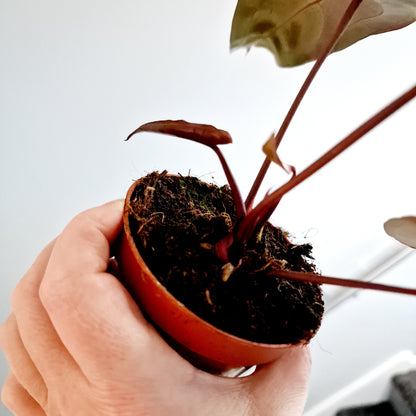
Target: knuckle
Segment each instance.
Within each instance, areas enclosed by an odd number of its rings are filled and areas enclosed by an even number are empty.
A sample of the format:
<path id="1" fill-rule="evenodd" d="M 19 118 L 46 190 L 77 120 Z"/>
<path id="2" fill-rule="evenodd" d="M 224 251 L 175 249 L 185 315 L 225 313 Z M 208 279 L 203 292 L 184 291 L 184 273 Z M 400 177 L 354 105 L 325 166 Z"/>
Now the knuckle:
<path id="1" fill-rule="evenodd" d="M 11 297 L 11 306 L 13 311 L 20 309 L 21 306 L 29 296 L 33 296 L 28 292 L 30 291 L 28 285 L 27 280 L 25 275 L 18 283 L 12 292 Z"/>
<path id="2" fill-rule="evenodd" d="M 10 373 L 5 382 L 2 389 L 1 394 L 1 399 L 4 404 L 9 410 L 14 411 L 16 410 L 16 404 L 17 400 L 16 399 L 17 393 L 16 382 L 12 374 Z"/>
<path id="3" fill-rule="evenodd" d="M 37 404 L 38 403 L 41 408 L 47 408 L 49 404 L 49 393 L 42 379 L 37 379 L 33 384 L 33 386 L 31 386 L 31 393 L 33 397 Z"/>
<path id="4" fill-rule="evenodd" d="M 89 274 L 89 270 L 96 270 L 107 267 L 107 260 L 94 255 L 95 248 L 101 248 L 107 242 L 99 229 L 100 227 L 99 221 L 90 213 L 86 212 L 79 214 L 71 220 L 57 240 L 56 246 L 56 254 L 60 254 L 54 258 L 53 265 L 46 272 L 46 278 L 42 280 L 39 289 L 39 296 L 44 307 L 48 310 L 55 307 L 59 307 L 78 290 L 74 282 L 75 277 L 78 282 L 83 281 L 82 276 Z M 73 250 L 79 241 L 89 248 L 88 252 L 80 252 L 80 250 Z M 73 255 L 68 254 L 69 249 Z"/>
<path id="5" fill-rule="evenodd" d="M 20 383 L 12 372 L 10 372 L 1 390 L 1 400 L 6 407 L 14 414 L 28 414 L 28 413 L 32 414 L 32 410 L 36 410 L 36 414 L 41 414 L 38 412 L 47 407 L 48 405 L 48 396 L 47 391 L 39 397 L 43 400 L 39 401 L 37 396 L 36 398 L 30 395 L 27 389 Z"/>
<path id="6" fill-rule="evenodd" d="M 102 235 L 101 231 L 103 224 L 103 222 L 99 215 L 92 209 L 83 212 L 74 217 L 70 222 L 64 231 L 70 233 L 74 232 L 81 235 L 81 237 L 91 242 L 98 241 L 96 240 L 102 241 Z"/>
<path id="7" fill-rule="evenodd" d="M 45 280 L 41 282 L 39 289 L 39 298 L 42 305 L 49 315 L 56 309 L 64 308 L 66 305 L 66 298 L 68 294 L 65 290 L 62 284 L 57 284 L 55 280 Z M 64 280 L 70 279 L 70 277 L 65 277 Z"/>
<path id="8" fill-rule="evenodd" d="M 43 308 L 49 316 L 53 315 L 54 311 L 61 309 L 66 307 L 67 297 L 69 296 L 68 292 L 68 288 L 70 288 L 70 283 L 71 277 L 67 275 L 69 273 L 62 269 L 54 271 L 55 277 L 58 273 L 62 275 L 57 279 L 50 279 L 44 278 L 40 284 L 38 294 L 40 303 Z"/>
<path id="9" fill-rule="evenodd" d="M 8 347 L 10 339 L 11 339 L 13 334 L 12 333 L 12 320 L 13 318 L 11 314 L 7 319 L 0 327 L 0 345 L 6 354 L 7 354 Z"/>

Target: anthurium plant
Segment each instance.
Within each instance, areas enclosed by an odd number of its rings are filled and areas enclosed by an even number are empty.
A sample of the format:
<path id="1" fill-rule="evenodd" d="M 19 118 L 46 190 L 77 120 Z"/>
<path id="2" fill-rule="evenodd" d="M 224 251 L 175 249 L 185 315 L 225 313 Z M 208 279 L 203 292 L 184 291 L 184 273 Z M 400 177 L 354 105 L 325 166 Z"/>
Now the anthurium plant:
<path id="1" fill-rule="evenodd" d="M 416 217 L 412 216 L 407 216 L 399 218 L 393 218 L 385 222 L 384 227 L 387 234 L 394 238 L 401 243 L 406 245 L 412 248 L 416 248 Z"/>
<path id="2" fill-rule="evenodd" d="M 294 100 L 280 128 L 272 134 L 263 147 L 266 157 L 247 197 L 243 199 L 235 179 L 220 149 L 222 145 L 232 143 L 230 133 L 210 125 L 190 123 L 182 120 L 165 120 L 146 123 L 131 133 L 127 139 L 140 132 L 153 132 L 166 134 L 198 142 L 212 149 L 219 158 L 233 195 L 237 216 L 230 232 L 215 245 L 216 254 L 224 264 L 223 280 L 226 281 L 235 270 L 240 267 L 248 239 L 262 229 L 285 194 L 315 173 L 388 117 L 416 97 L 416 84 L 371 117 L 304 170 L 298 173 L 294 167 L 282 161 L 278 155 L 277 150 L 294 115 L 320 67 L 330 53 L 344 48 L 370 35 L 402 28 L 416 20 L 416 0 L 239 0 L 236 8 L 231 31 L 231 48 L 258 46 L 265 47 L 272 52 L 278 64 L 282 66 L 292 66 L 311 61 L 315 63 Z M 319 275 L 314 273 L 285 270 L 273 270 L 272 273 L 282 278 L 365 289 L 372 289 L 416 295 L 416 289 L 411 289 Z M 416 220 L 413 216 L 388 221 L 385 225 L 386 233 L 412 247 L 416 247 Z M 276 163 L 290 175 L 290 179 L 276 190 L 269 193 L 254 207 L 253 202 L 271 163 Z"/>
<path id="3" fill-rule="evenodd" d="M 259 46 L 269 49 L 273 54 L 278 64 L 282 66 L 293 66 L 317 59 L 336 30 L 339 21 L 348 7 L 355 9 L 352 17 L 347 17 L 348 22 L 343 27 L 332 48 L 335 51 L 343 49 L 368 36 L 401 28 L 415 21 L 416 17 L 416 2 L 412 0 L 365 0 L 361 1 L 339 0 L 239 0 L 236 9 L 233 21 L 231 35 L 231 48 Z"/>

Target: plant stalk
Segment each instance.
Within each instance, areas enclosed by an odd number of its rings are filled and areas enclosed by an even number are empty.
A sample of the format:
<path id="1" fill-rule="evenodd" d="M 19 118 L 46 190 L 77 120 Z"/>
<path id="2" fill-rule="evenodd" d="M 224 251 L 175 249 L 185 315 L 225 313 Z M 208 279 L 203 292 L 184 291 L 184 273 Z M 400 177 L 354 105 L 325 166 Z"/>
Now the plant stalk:
<path id="1" fill-rule="evenodd" d="M 227 162 L 226 161 L 224 156 L 218 146 L 210 146 L 214 152 L 215 152 L 219 159 L 225 174 L 233 196 L 237 214 L 238 219 L 244 218 L 246 214 L 246 208 L 238 186 L 232 173 Z"/>
<path id="2" fill-rule="evenodd" d="M 406 288 L 369 282 L 366 282 L 358 280 L 323 276 L 316 274 L 305 272 L 301 272 L 286 270 L 276 270 L 270 274 L 289 280 L 295 280 L 314 283 L 315 284 L 327 284 L 351 288 L 376 290 L 397 293 L 416 296 L 416 289 Z"/>
<path id="3" fill-rule="evenodd" d="M 251 233 L 254 228 L 262 225 L 269 218 L 264 214 L 268 214 L 270 205 L 274 204 L 282 198 L 287 193 L 319 170 L 361 138 L 367 133 L 411 100 L 416 97 L 416 85 L 415 85 L 399 97 L 377 113 L 351 133 L 308 167 L 279 188 L 267 196 L 253 209 L 249 212 L 240 224 L 236 233 L 236 239 L 239 243 Z"/>
<path id="4" fill-rule="evenodd" d="M 275 137 L 275 149 L 277 149 L 281 142 L 302 100 L 311 84 L 326 58 L 332 51 L 337 41 L 343 32 L 362 1 L 363 0 L 352 0 L 340 21 L 333 35 L 327 45 L 322 51 L 312 68 L 295 98 L 278 132 Z M 248 195 L 245 202 L 246 208 L 249 208 L 253 203 L 255 197 L 259 189 L 270 166 L 271 162 L 269 158 L 265 158 L 263 163 Z"/>

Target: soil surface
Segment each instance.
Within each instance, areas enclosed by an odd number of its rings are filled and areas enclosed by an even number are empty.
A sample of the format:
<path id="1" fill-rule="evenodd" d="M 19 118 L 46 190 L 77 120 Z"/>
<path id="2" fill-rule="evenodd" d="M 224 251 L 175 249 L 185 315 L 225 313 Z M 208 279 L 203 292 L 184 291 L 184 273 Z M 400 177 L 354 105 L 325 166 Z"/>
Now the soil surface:
<path id="1" fill-rule="evenodd" d="M 315 272 L 311 254 L 312 247 L 308 244 L 298 245 L 290 243 L 287 233 L 268 223 L 249 240 L 240 266 L 236 268 L 225 282 L 223 278 L 223 263 L 219 260 L 215 251 L 215 244 L 228 233 L 236 218 L 234 203 L 229 186 L 220 187 L 202 182 L 193 177 L 175 176 L 154 172 L 138 181 L 129 205 L 131 230 L 140 253 L 152 272 L 174 296 L 200 317 L 221 329 L 238 336 L 253 341 L 277 344 L 307 342 L 318 331 L 324 310 L 320 286 L 311 283 L 287 280 L 269 274 L 273 270 L 280 269 Z"/>

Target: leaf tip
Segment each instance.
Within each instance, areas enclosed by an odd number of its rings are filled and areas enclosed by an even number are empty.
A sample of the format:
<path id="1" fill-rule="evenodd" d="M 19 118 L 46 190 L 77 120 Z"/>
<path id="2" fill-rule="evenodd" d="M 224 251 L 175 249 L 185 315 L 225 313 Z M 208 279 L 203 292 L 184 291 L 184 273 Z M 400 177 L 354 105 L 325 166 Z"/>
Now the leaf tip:
<path id="1" fill-rule="evenodd" d="M 384 223 L 384 229 L 387 234 L 395 239 L 401 243 L 408 246 L 412 248 L 416 248 L 416 216 L 404 216 L 406 217 L 394 218 L 390 219 Z"/>

